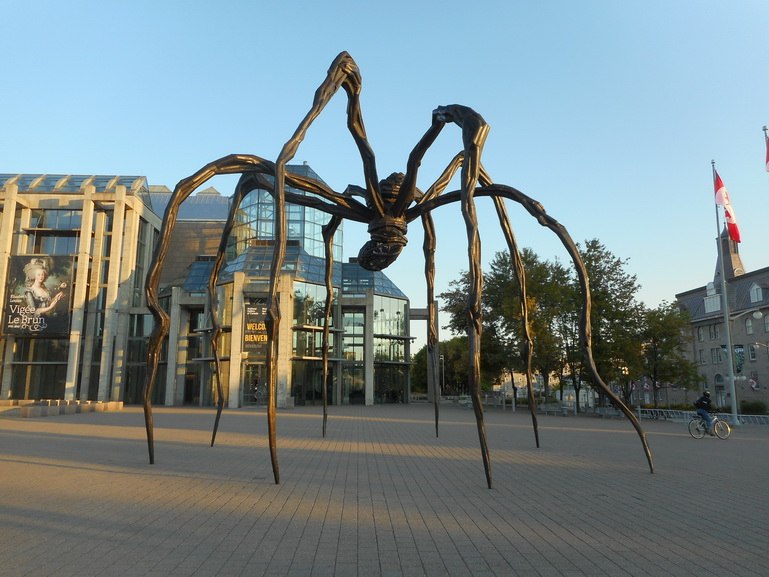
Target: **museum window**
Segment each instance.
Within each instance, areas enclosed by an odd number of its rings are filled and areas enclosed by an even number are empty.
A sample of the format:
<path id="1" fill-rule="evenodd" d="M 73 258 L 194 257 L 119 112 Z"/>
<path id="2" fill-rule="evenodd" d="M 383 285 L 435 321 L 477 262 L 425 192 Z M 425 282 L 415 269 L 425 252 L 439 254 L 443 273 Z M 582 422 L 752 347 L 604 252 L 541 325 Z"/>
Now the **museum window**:
<path id="1" fill-rule="evenodd" d="M 144 288 L 147 263 L 152 247 L 148 246 L 147 240 L 147 230 L 149 225 L 144 219 L 140 219 L 137 240 L 136 263 L 134 271 L 132 293 L 132 306 L 137 307 L 142 306 L 144 297 Z"/>
<path id="2" fill-rule="evenodd" d="M 236 221 L 230 236 L 226 259 L 231 260 L 242 253 L 256 242 L 274 240 L 274 199 L 268 191 L 255 188 L 243 197 L 236 213 Z M 287 241 L 298 241 L 308 255 L 325 258 L 325 251 L 321 228 L 328 222 L 328 216 L 319 210 L 286 202 Z M 342 258 L 343 233 L 341 227 L 334 236 L 332 251 L 334 260 L 340 262 Z M 286 190 L 303 196 L 308 194 L 288 186 Z M 288 171 L 293 172 L 290 165 Z"/>
<path id="3" fill-rule="evenodd" d="M 407 394 L 408 370 L 408 365 L 406 357 L 406 342 L 408 331 L 407 300 L 375 294 L 373 301 L 373 330 L 374 340 L 373 344 L 374 364 L 374 403 L 394 403 L 403 402 Z"/>
<path id="4" fill-rule="evenodd" d="M 297 281 L 293 284 L 294 292 L 294 311 L 293 324 L 298 325 L 323 326 L 325 317 L 325 312 L 326 290 L 325 286 Z M 337 293 L 335 289 L 332 295 L 332 302 L 336 303 Z M 332 308 L 332 314 L 329 322 L 331 327 L 334 325 L 333 318 L 334 316 Z"/>
<path id="5" fill-rule="evenodd" d="M 137 404 L 143 402 L 142 396 L 144 383 L 146 375 L 148 339 L 153 329 L 154 323 L 152 315 L 135 314 L 129 316 L 129 332 L 127 344 L 125 373 L 124 402 L 131 404 Z M 163 403 L 165 392 L 165 370 L 158 370 L 157 381 L 154 392 L 152 403 Z M 164 339 L 161 355 L 162 359 L 167 359 L 167 339 Z"/>
<path id="6" fill-rule="evenodd" d="M 345 361 L 353 361 L 362 362 L 364 359 L 364 342 L 365 312 L 361 310 L 344 311 L 343 318 L 344 332 L 342 340 L 342 355 Z"/>
<path id="7" fill-rule="evenodd" d="M 59 399 L 64 398 L 66 380 L 69 344 L 69 340 L 65 338 L 56 339 L 18 338 L 14 340 L 11 374 L 11 398 L 18 399 Z"/>
<path id="8" fill-rule="evenodd" d="M 33 254 L 60 255 L 70 255 L 78 253 L 78 243 L 80 235 L 81 217 L 81 210 L 35 209 L 31 211 L 29 225 L 25 230 L 27 238 L 26 252 Z"/>

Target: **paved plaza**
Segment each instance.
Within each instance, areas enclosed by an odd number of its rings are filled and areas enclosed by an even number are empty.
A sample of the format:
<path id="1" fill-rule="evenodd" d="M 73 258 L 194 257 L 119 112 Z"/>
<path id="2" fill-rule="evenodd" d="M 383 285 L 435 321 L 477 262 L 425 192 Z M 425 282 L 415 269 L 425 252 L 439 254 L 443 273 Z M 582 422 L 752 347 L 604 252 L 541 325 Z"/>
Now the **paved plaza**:
<path id="1" fill-rule="evenodd" d="M 17 411 L 0 412 L 0 576 L 444 576 L 679 576 L 769 575 L 769 427 L 743 426 L 727 440 L 690 438 L 683 422 L 644 422 L 657 469 L 650 475 L 638 436 L 626 420 L 579 416 L 539 416 L 541 448 L 536 448 L 529 415 L 489 408 L 486 413 L 494 487 L 487 489 L 472 410 L 452 405 L 441 406 L 440 436 L 436 438 L 431 405 L 330 407 L 326 438 L 319 406 L 278 412 L 278 452 L 282 483 L 274 485 L 266 437 L 265 408 L 225 410 L 216 446 L 209 447 L 213 409 L 156 408 L 156 464 L 149 466 L 142 411 L 132 406 L 118 412 L 84 413 L 42 418 L 20 418 Z"/>

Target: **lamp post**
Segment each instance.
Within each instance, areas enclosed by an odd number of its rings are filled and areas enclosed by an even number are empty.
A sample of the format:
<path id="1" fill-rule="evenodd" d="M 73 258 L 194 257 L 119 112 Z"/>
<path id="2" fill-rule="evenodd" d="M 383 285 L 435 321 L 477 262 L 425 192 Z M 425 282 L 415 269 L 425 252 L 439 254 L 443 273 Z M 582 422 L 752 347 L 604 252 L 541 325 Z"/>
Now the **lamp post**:
<path id="1" fill-rule="evenodd" d="M 439 359 L 441 364 L 441 383 L 440 388 L 438 392 L 438 400 L 440 401 L 441 396 L 442 392 L 445 388 L 445 372 L 444 355 L 440 355 Z"/>
<path id="2" fill-rule="evenodd" d="M 750 313 L 754 319 L 762 319 L 763 313 L 758 309 L 752 309 L 733 315 L 729 315 L 728 299 L 724 297 L 724 312 L 727 346 L 726 354 L 727 358 L 727 373 L 729 389 L 729 393 L 731 398 L 731 426 L 740 426 L 738 415 L 738 407 L 736 395 L 736 389 L 733 358 L 734 350 L 731 327 L 733 321 Z M 725 290 L 726 286 L 724 281 L 723 294 L 727 294 Z"/>
<path id="3" fill-rule="evenodd" d="M 759 342 L 754 342 L 750 344 L 755 347 L 763 347 L 769 350 L 769 344 L 767 344 Z M 758 386 L 758 376 L 756 376 L 756 380 L 752 384 L 751 382 L 751 386 L 755 391 Z"/>

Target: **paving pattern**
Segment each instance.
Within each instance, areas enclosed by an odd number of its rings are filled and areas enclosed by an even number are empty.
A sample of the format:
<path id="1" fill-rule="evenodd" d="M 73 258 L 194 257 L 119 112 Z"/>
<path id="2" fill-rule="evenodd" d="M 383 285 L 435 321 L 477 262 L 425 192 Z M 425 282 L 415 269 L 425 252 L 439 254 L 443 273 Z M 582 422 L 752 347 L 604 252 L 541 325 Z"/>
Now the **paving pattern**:
<path id="1" fill-rule="evenodd" d="M 263 408 L 224 411 L 216 447 L 209 446 L 214 413 L 209 409 L 156 408 L 156 464 L 149 466 L 142 413 L 136 406 L 112 413 L 85 413 L 43 418 L 20 418 L 14 410 L 0 414 L 0 576 L 335 576 L 724 576 L 769 575 L 769 498 L 769 427 L 743 426 L 727 440 L 689 438 L 685 423 L 645 421 L 657 472 L 650 474 L 636 433 L 625 420 L 578 416 L 539 416 L 541 447 L 535 448 L 530 415 L 490 408 L 486 413 L 494 487 L 487 489 L 472 410 L 451 405 L 441 406 L 440 436 L 436 437 L 431 405 L 330 407 L 326 438 L 322 438 L 321 408 L 306 407 L 278 412 L 278 445 L 282 484 L 274 485 L 266 439 L 266 414 Z"/>

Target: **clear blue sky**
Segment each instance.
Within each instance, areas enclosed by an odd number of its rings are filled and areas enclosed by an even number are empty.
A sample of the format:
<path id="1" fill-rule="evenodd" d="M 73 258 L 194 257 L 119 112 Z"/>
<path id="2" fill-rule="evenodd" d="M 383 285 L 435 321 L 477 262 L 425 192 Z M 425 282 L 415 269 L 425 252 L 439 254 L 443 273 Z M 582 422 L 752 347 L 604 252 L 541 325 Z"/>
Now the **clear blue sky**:
<path id="1" fill-rule="evenodd" d="M 404 170 L 407 155 L 431 121 L 431 112 L 438 104 L 461 103 L 477 109 L 491 126 L 483 162 L 495 181 L 516 187 L 536 199 L 569 230 L 575 241 L 598 237 L 616 256 L 629 259 L 627 270 L 639 278 L 641 299 L 650 307 L 712 280 L 716 259 L 716 225 L 710 162 L 713 158 L 728 189 L 742 234 L 741 255 L 748 271 L 769 266 L 769 174 L 764 169 L 763 125 L 769 122 L 769 1 L 753 0 L 454 1 L 232 1 L 1 1 L 0 6 L 0 62 L 2 66 L 0 172 L 146 175 L 150 183 L 172 186 L 210 161 L 230 153 L 253 153 L 273 160 L 311 104 L 313 93 L 336 54 L 345 49 L 357 60 L 363 74 L 362 112 L 381 176 Z M 340 94 L 309 132 L 294 161 L 306 161 L 336 190 L 362 181 L 361 163 L 344 124 L 345 97 Z M 457 205 L 436 211 L 438 242 L 437 291 L 442 291 L 467 268 L 465 230 Z M 410 295 L 413 306 L 425 306 L 420 226 L 413 224 L 405 253 L 386 273 Z M 513 204 L 508 205 L 519 242 L 546 258 L 567 260 L 555 237 Z M 426 188 L 461 145 L 459 130 L 448 126 L 423 164 L 419 186 Z M 505 247 L 489 202 L 478 200 L 485 263 Z M 366 235 L 362 225 L 345 226 L 345 258 L 356 255 Z M 223 176 L 210 183 L 229 195 L 235 178 Z"/>

